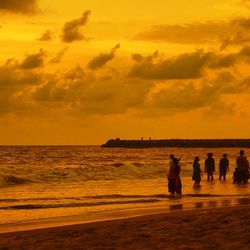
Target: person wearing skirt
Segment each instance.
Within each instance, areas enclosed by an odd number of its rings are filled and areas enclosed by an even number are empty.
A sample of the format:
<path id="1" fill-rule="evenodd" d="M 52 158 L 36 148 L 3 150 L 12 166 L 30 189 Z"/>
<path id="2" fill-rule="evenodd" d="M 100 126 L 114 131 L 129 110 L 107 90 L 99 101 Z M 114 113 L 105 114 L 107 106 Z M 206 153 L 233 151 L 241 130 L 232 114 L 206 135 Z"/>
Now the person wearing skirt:
<path id="1" fill-rule="evenodd" d="M 181 195 L 182 193 L 182 185 L 180 177 L 180 171 L 181 171 L 179 163 L 180 160 L 176 158 L 175 157 L 172 153 L 170 156 L 170 166 L 168 176 L 168 190 L 173 196 L 175 193 Z"/>

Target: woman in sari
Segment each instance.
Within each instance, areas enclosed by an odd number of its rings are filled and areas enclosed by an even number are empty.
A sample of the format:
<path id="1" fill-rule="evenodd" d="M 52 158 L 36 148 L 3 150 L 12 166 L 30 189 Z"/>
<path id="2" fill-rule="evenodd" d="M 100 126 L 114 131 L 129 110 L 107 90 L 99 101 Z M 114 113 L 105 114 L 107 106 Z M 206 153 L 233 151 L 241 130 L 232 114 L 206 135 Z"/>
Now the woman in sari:
<path id="1" fill-rule="evenodd" d="M 181 171 L 179 163 L 179 159 L 175 158 L 173 154 L 171 154 L 170 157 L 170 164 L 168 176 L 168 191 L 173 195 L 176 193 L 180 195 L 182 194 L 182 185 L 180 177 L 180 171 Z"/>

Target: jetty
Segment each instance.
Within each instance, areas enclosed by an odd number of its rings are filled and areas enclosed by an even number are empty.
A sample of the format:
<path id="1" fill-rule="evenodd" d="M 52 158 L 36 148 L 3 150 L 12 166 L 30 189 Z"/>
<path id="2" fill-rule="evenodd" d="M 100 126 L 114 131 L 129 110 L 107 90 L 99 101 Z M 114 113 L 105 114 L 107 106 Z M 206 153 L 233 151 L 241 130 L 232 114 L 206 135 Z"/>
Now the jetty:
<path id="1" fill-rule="evenodd" d="M 229 147 L 246 148 L 250 148 L 250 139 L 167 139 L 151 140 L 153 139 L 144 140 L 142 137 L 141 140 L 128 140 L 117 138 L 116 139 L 112 139 L 108 140 L 105 144 L 101 145 L 101 147 L 108 148 L 142 148 L 165 147 L 172 147 L 195 148 L 222 148 Z"/>

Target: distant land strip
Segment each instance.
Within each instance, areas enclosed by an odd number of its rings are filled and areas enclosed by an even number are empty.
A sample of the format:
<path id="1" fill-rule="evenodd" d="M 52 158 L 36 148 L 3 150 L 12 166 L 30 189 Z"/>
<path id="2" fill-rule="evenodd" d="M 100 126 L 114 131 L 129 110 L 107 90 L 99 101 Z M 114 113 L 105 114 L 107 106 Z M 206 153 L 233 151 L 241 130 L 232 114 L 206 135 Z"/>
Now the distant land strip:
<path id="1" fill-rule="evenodd" d="M 108 140 L 105 144 L 101 145 L 101 147 L 108 148 L 141 148 L 164 147 L 175 147 L 196 148 L 214 148 L 233 147 L 246 148 L 250 148 L 250 139 L 173 139 L 145 140 L 143 138 L 140 140 L 122 140 L 119 138 L 115 139 L 112 139 Z"/>

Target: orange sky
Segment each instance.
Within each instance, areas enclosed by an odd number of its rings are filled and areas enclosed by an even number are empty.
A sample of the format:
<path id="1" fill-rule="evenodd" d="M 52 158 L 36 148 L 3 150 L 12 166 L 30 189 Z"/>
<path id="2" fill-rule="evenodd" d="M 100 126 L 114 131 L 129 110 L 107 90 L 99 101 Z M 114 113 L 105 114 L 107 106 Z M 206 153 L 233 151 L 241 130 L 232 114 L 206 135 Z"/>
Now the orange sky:
<path id="1" fill-rule="evenodd" d="M 216 138 L 249 138 L 250 110 L 250 78 L 249 74 L 250 54 L 250 0 L 178 0 L 174 1 L 156 0 L 152 2 L 140 0 L 134 1 L 93 0 L 89 1 L 75 0 L 70 1 L 62 0 L 0 0 L 0 127 L 1 133 L 0 144 L 100 144 L 111 138 Z"/>

